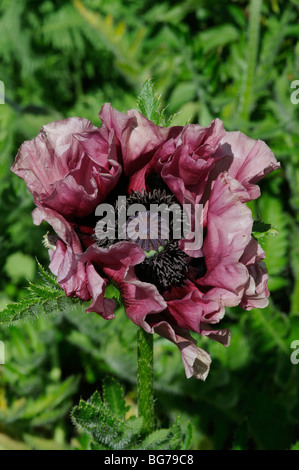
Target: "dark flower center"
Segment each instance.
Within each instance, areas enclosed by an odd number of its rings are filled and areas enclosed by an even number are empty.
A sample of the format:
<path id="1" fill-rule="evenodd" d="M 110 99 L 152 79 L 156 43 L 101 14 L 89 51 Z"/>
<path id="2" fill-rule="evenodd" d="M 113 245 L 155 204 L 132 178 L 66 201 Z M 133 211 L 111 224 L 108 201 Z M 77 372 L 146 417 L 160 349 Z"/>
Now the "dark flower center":
<path id="1" fill-rule="evenodd" d="M 95 230 L 95 240 L 98 246 L 106 248 L 124 239 L 137 244 L 143 249 L 146 257 L 144 261 L 135 267 L 136 274 L 141 281 L 154 284 L 161 293 L 174 287 L 183 285 L 185 280 L 188 269 L 189 258 L 179 247 L 179 241 L 173 236 L 173 213 L 170 207 L 175 204 L 180 207 L 175 198 L 164 183 L 159 179 L 152 177 L 146 182 L 150 190 L 141 192 L 135 191 L 119 203 L 119 198 L 114 204 L 114 211 L 117 216 L 121 209 L 126 209 L 126 214 L 137 207 L 136 213 L 127 216 L 125 223 L 115 218 L 115 237 L 97 237 L 97 230 Z M 142 205 L 143 209 L 138 211 L 138 205 Z M 183 223 L 183 214 L 181 210 L 181 223 Z"/>
<path id="2" fill-rule="evenodd" d="M 172 287 L 183 285 L 186 278 L 186 274 L 188 270 L 187 258 L 188 258 L 186 254 L 178 248 L 178 243 L 173 241 L 168 243 L 164 249 L 147 258 L 140 264 L 135 267 L 135 271 L 140 280 L 144 282 L 149 282 L 155 285 L 160 292 L 162 293 L 167 290 L 171 290 Z"/>

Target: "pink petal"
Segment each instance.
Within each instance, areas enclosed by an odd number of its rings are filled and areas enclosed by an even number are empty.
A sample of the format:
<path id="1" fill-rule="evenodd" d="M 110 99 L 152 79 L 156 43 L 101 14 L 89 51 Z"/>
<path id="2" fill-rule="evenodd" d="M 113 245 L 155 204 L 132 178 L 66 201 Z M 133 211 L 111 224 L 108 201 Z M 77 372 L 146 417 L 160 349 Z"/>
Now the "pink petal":
<path id="1" fill-rule="evenodd" d="M 121 293 L 126 312 L 131 321 L 140 326 L 147 328 L 145 321 L 145 317 L 149 314 L 163 311 L 167 305 L 163 298 L 159 293 L 155 286 L 149 283 L 142 282 L 135 276 L 134 266 L 144 260 L 145 256 L 144 252 L 138 245 L 124 241 L 111 246 L 108 248 L 100 248 L 94 245 L 88 248 L 85 253 L 80 256 L 80 260 L 92 263 L 102 270 L 106 278 L 116 284 Z"/>
<path id="2" fill-rule="evenodd" d="M 199 199 L 203 194 L 209 173 L 215 164 L 214 155 L 219 146 L 220 141 L 225 134 L 222 122 L 217 118 L 207 127 L 192 124 L 184 127 L 179 135 L 166 144 L 158 150 L 155 156 L 156 164 L 156 169 L 160 172 L 162 177 L 182 205 L 188 198 Z"/>
<path id="3" fill-rule="evenodd" d="M 219 299 L 208 298 L 192 283 L 186 281 L 185 285 L 181 287 L 172 289 L 170 293 L 165 296 L 167 302 L 167 306 L 169 314 L 168 318 L 171 324 L 175 324 L 184 329 L 197 332 L 205 336 L 209 336 L 227 346 L 229 342 L 230 335 L 228 330 L 214 330 L 210 324 L 215 324 L 219 322 L 224 315 L 225 311 Z"/>
<path id="4" fill-rule="evenodd" d="M 184 285 L 180 287 L 173 287 L 169 293 L 168 292 L 164 294 L 165 300 L 167 300 L 167 306 L 169 311 L 175 320 L 178 326 L 182 328 L 191 330 L 200 333 L 202 322 L 207 322 L 206 318 L 207 316 L 212 323 L 218 323 L 223 316 L 224 312 L 219 302 L 215 301 L 210 302 L 205 300 L 204 295 L 191 281 L 185 281 Z"/>
<path id="5" fill-rule="evenodd" d="M 28 190 L 33 194 L 35 201 L 51 193 L 52 186 L 55 182 L 65 177 L 68 172 L 76 167 L 82 156 L 82 151 L 80 151 L 78 141 L 72 137 L 76 133 L 85 131 L 95 128 L 88 120 L 80 118 L 69 118 L 64 120 L 54 122 L 43 126 L 38 136 L 33 140 L 24 142 L 20 148 L 13 166 L 12 171 L 25 180 Z"/>
<path id="6" fill-rule="evenodd" d="M 265 258 L 265 253 L 255 239 L 252 238 L 245 250 L 241 260 L 246 265 L 249 274 L 249 278 L 240 306 L 246 310 L 249 310 L 253 308 L 264 308 L 269 304 L 268 298 L 270 294 L 268 288 L 268 275 L 266 267 L 263 261 L 260 261 Z"/>
<path id="7" fill-rule="evenodd" d="M 70 118 L 43 126 L 41 131 L 35 139 L 26 142 L 21 146 L 12 169 L 17 175 L 24 179 L 29 190 L 33 195 L 35 204 L 40 207 L 50 208 L 60 213 L 66 218 L 81 217 L 91 214 L 99 204 L 115 186 L 122 171 L 119 163 L 111 158 L 116 155 L 115 143 L 112 136 L 107 135 L 106 129 L 100 130 L 96 129 L 89 121 L 79 118 Z M 86 153 L 84 146 L 84 139 L 90 141 L 90 147 L 98 134 L 102 140 L 102 153 L 90 157 Z"/>
<path id="8" fill-rule="evenodd" d="M 242 262 L 239 261 L 243 253 L 251 238 L 251 233 L 253 221 L 251 211 L 246 205 L 241 202 L 238 190 L 240 183 L 233 179 L 228 174 L 222 173 L 216 180 L 211 193 L 207 208 L 207 231 L 203 247 L 207 272 L 205 276 L 197 281 L 199 286 L 209 286 L 212 290 L 209 295 L 213 294 L 213 299 L 217 293 L 225 305 L 237 305 L 241 299 L 246 285 L 248 281 L 248 271 Z"/>
<path id="9" fill-rule="evenodd" d="M 170 325 L 170 324 L 162 319 L 159 319 L 159 315 L 153 315 L 150 321 L 151 330 L 156 333 L 174 343 L 180 350 L 183 363 L 185 369 L 186 377 L 189 378 L 193 377 L 204 381 L 207 377 L 210 369 L 211 359 L 209 354 L 196 346 L 196 342 L 187 331 Z"/>
<path id="10" fill-rule="evenodd" d="M 170 135 L 179 133 L 180 128 L 168 128 L 158 126 L 144 117 L 141 113 L 136 110 L 129 110 L 126 115 L 112 108 L 107 102 L 103 106 L 99 114 L 100 118 L 110 131 L 112 128 L 121 148 L 122 162 L 126 175 L 131 175 L 138 171 L 150 161 L 155 151 L 168 139 Z"/>
<path id="11" fill-rule="evenodd" d="M 125 275 L 123 283 L 119 283 L 122 293 L 122 297 L 125 307 L 126 313 L 130 320 L 137 325 L 142 327 L 147 331 L 149 331 L 146 319 L 147 315 L 161 312 L 166 309 L 167 304 L 154 285 L 149 283 L 141 282 L 136 276 L 134 271 L 131 267 Z"/>
<path id="12" fill-rule="evenodd" d="M 46 209 L 36 208 L 32 213 L 34 225 L 40 225 L 42 221 L 47 221 L 53 228 L 60 239 L 56 245 L 56 249 L 51 257 L 50 269 L 57 277 L 60 287 L 64 289 L 67 296 L 76 296 L 84 300 L 90 300 L 90 294 L 88 288 L 85 267 L 82 262 L 78 262 L 77 255 L 82 253 L 81 244 L 76 234 L 68 222 L 59 214 L 50 209 Z"/>
<path id="13" fill-rule="evenodd" d="M 112 166 L 113 170 L 110 174 L 107 170 L 101 170 L 100 168 L 92 167 L 90 162 L 85 158 L 83 158 L 79 169 L 71 172 L 63 179 L 57 182 L 53 185 L 53 189 L 50 195 L 43 198 L 42 205 L 53 209 L 62 214 L 69 219 L 73 216 L 80 218 L 92 213 L 95 209 L 105 198 L 116 185 L 121 173 L 121 167 L 114 161 L 116 167 Z"/>
<path id="14" fill-rule="evenodd" d="M 117 271 L 125 267 L 133 266 L 142 262 L 145 258 L 145 254 L 143 250 L 136 244 L 127 241 L 123 241 L 112 245 L 108 248 L 101 248 L 96 245 L 91 245 L 80 257 L 81 262 L 90 262 L 95 264 L 101 267 L 108 267 L 116 271 Z"/>
<path id="15" fill-rule="evenodd" d="M 86 271 L 90 293 L 92 298 L 92 302 L 90 306 L 86 310 L 86 312 L 94 312 L 102 316 L 104 319 L 109 320 L 115 318 L 114 312 L 116 307 L 115 301 L 104 297 L 105 291 L 108 281 L 102 278 L 91 263 L 87 263 Z"/>
<path id="16" fill-rule="evenodd" d="M 217 158 L 219 158 L 216 167 L 217 174 L 225 170 L 234 178 L 241 182 L 247 191 L 247 197 L 243 199 L 246 201 L 260 197 L 260 190 L 256 183 L 264 177 L 276 169 L 280 168 L 280 164 L 276 159 L 273 153 L 267 145 L 262 140 L 255 140 L 238 131 L 234 132 L 226 132 L 225 136 L 223 137 Z"/>

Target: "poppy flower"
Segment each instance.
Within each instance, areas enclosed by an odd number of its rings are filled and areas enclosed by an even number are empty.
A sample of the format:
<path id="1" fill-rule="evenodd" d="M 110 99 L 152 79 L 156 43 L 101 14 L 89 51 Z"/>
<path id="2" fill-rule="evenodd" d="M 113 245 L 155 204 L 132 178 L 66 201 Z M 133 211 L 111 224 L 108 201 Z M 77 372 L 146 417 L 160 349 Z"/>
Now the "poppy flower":
<path id="1" fill-rule="evenodd" d="M 267 272 L 264 262 L 264 252 L 252 236 L 253 215 L 245 203 L 260 196 L 260 190 L 256 182 L 280 166 L 272 152 L 264 142 L 252 139 L 240 132 L 226 132 L 220 119 L 215 119 L 208 127 L 192 124 L 184 126 L 164 127 L 158 126 L 133 109 L 124 114 L 104 103 L 99 115 L 102 123 L 98 129 L 85 119 L 75 117 L 45 125 L 35 139 L 25 142 L 20 148 L 11 171 L 24 179 L 36 206 L 33 212 L 33 221 L 37 225 L 46 220 L 52 227 L 55 236 L 48 240 L 50 267 L 67 296 L 75 296 L 90 303 L 86 311 L 97 313 L 107 320 L 114 319 L 115 302 L 105 296 L 105 288 L 111 282 L 119 289 L 126 313 L 130 320 L 150 333 L 156 333 L 168 339 L 179 348 L 187 377 L 206 379 L 211 361 L 209 354 L 198 347 L 190 332 L 196 332 L 228 346 L 230 337 L 229 329 L 214 329 L 225 314 L 225 307 L 239 305 L 245 309 L 265 307 L 268 302 Z M 175 205 L 181 209 L 181 223 L 183 219 L 183 208 L 187 207 L 190 233 L 179 238 L 174 236 L 174 219 L 167 222 L 157 213 L 151 214 L 152 205 L 170 208 Z M 145 210 L 128 215 L 121 221 L 116 216 L 112 236 L 99 236 L 103 220 L 97 215 L 100 204 L 108 204 L 117 215 L 124 209 L 127 215 L 136 204 Z M 154 238 L 146 223 L 151 222 L 157 229 Z M 134 227 L 144 227 L 138 236 L 134 236 Z M 120 196 L 125 198 L 124 207 L 120 207 Z M 199 219 L 201 236 L 197 236 Z"/>

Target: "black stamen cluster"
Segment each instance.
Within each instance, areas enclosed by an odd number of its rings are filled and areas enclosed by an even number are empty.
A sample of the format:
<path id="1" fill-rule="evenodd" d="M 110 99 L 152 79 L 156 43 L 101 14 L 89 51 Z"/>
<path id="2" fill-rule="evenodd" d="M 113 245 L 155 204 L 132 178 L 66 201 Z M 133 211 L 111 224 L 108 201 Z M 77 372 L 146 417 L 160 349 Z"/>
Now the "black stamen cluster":
<path id="1" fill-rule="evenodd" d="M 141 281 L 154 284 L 160 292 L 170 291 L 172 287 L 183 285 L 187 275 L 189 258 L 183 251 L 178 248 L 178 242 L 172 239 L 172 220 L 170 220 L 170 239 L 162 251 L 157 252 L 153 255 L 147 258 L 141 263 L 135 267 L 136 274 Z M 160 205 L 164 204 L 169 207 L 173 204 L 178 204 L 175 196 L 170 193 L 169 189 L 162 180 L 154 175 L 150 175 L 147 180 L 147 184 L 151 187 L 151 191 L 133 191 L 126 199 L 126 211 L 132 204 L 141 204 L 149 211 L 152 204 Z M 112 240 L 107 238 L 98 240 L 95 236 L 95 241 L 99 247 L 106 248 L 119 241 L 117 237 L 118 231 L 118 222 L 116 217 L 115 226 L 116 239 Z M 115 213 L 117 214 L 119 209 L 118 204 L 118 200 L 114 202 Z"/>
<path id="2" fill-rule="evenodd" d="M 153 283 L 161 293 L 167 290 L 170 291 L 173 286 L 181 286 L 184 282 L 188 268 L 188 256 L 178 248 L 178 242 L 169 242 L 162 251 L 146 259 L 140 264 L 134 267 L 136 274 L 141 281 Z"/>

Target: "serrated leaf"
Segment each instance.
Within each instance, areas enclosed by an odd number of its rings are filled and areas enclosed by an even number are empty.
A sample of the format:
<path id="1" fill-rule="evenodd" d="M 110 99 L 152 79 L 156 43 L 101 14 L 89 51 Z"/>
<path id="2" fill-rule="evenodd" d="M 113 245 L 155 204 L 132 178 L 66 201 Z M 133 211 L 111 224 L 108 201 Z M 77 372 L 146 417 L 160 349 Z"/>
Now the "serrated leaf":
<path id="1" fill-rule="evenodd" d="M 59 292 L 54 290 L 38 289 L 37 286 L 31 286 L 30 291 L 26 298 L 23 299 L 16 303 L 8 304 L 6 308 L 0 312 L 0 325 L 5 325 L 12 324 L 18 321 L 33 318 L 37 318 L 42 315 L 52 313 L 55 311 L 61 311 L 58 300 L 66 296 L 63 291 Z"/>
<path id="2" fill-rule="evenodd" d="M 102 403 L 99 393 L 95 392 L 91 398 L 87 401 L 81 400 L 78 406 L 74 407 L 72 414 L 72 418 L 75 424 L 79 426 L 93 437 L 96 442 L 106 445 L 108 448 L 114 445 L 121 439 L 123 432 L 123 423 L 114 417 L 106 405 Z"/>
<path id="3" fill-rule="evenodd" d="M 181 449 L 182 443 L 182 430 L 179 416 L 175 422 L 170 429 L 170 442 L 169 440 L 170 449 Z"/>
<path id="4" fill-rule="evenodd" d="M 124 419 L 129 407 L 126 406 L 123 390 L 120 384 L 114 379 L 110 377 L 104 380 L 103 387 L 103 400 L 107 405 L 114 415 L 120 419 Z"/>
<path id="5" fill-rule="evenodd" d="M 95 392 L 88 401 L 80 400 L 79 405 L 73 408 L 71 416 L 74 424 L 89 434 L 94 439 L 95 443 L 103 446 L 107 449 L 121 450 L 131 448 L 141 439 L 141 435 L 143 423 L 143 417 L 138 418 L 134 416 L 125 421 L 123 416 L 127 410 L 125 403 L 121 386 L 113 379 L 106 379 L 103 389 L 103 401 L 99 392 Z"/>
<path id="6" fill-rule="evenodd" d="M 56 290 L 61 290 L 61 289 L 54 275 L 52 274 L 48 271 L 40 264 L 38 260 L 37 259 L 38 271 L 38 272 L 45 285 L 49 286 L 47 287 L 52 287 L 58 289 Z"/>
<path id="7" fill-rule="evenodd" d="M 80 302 L 79 299 L 71 298 L 67 298 L 64 291 L 60 287 L 54 278 L 38 263 L 39 272 L 44 284 L 37 284 L 29 283 L 26 295 L 20 301 L 9 304 L 4 309 L 0 311 L 0 325 L 10 325 L 21 320 L 33 318 L 37 318 L 40 316 L 53 313 L 62 312 L 67 308 L 72 308 L 76 303 Z"/>
<path id="8" fill-rule="evenodd" d="M 162 102 L 161 97 L 155 91 L 153 83 L 151 79 L 145 82 L 140 91 L 139 95 L 137 99 L 137 104 L 140 111 L 147 119 L 151 121 L 155 124 L 161 126 L 166 126 L 170 124 L 171 118 L 167 119 L 165 117 L 165 109 L 162 108 Z"/>
<path id="9" fill-rule="evenodd" d="M 139 448 L 141 450 L 156 450 L 158 446 L 162 443 L 166 444 L 165 443 L 169 437 L 170 431 L 169 429 L 160 429 L 153 432 L 147 436 L 141 444 Z"/>
<path id="10" fill-rule="evenodd" d="M 103 405 L 101 397 L 99 392 L 97 391 L 95 391 L 88 401 L 88 403 L 89 403 L 99 411 L 102 410 Z"/>
<path id="11" fill-rule="evenodd" d="M 138 417 L 132 416 L 124 423 L 124 430 L 122 440 L 117 443 L 118 449 L 123 449 L 133 447 L 133 446 L 140 438 L 143 426 L 143 419 L 142 417 Z"/>

